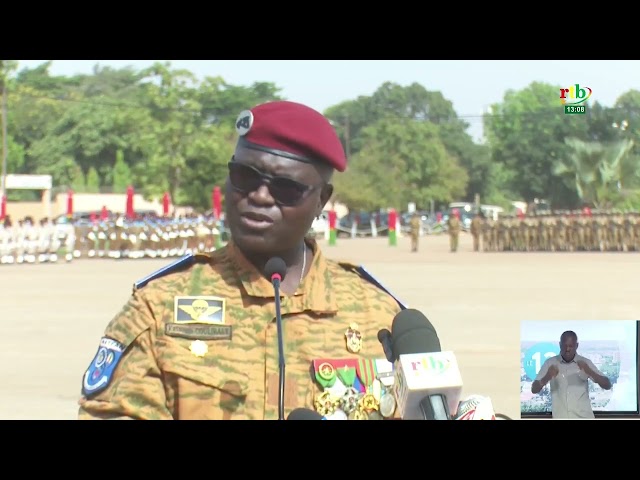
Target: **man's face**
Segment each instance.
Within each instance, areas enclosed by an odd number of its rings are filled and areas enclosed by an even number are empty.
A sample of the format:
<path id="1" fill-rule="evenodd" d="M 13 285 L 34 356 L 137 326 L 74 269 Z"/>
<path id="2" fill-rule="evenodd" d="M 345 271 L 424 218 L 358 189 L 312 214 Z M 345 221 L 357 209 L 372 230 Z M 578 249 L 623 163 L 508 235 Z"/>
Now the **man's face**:
<path id="1" fill-rule="evenodd" d="M 574 338 L 569 336 L 561 339 L 560 346 L 561 354 L 564 360 L 568 362 L 572 361 L 576 355 L 576 351 L 578 347 L 578 344 Z"/>
<path id="2" fill-rule="evenodd" d="M 244 253 L 250 255 L 275 255 L 297 247 L 310 228 L 314 218 L 321 213 L 332 192 L 330 186 L 325 186 L 323 179 L 317 168 L 313 165 L 255 150 L 237 147 L 232 162 L 253 168 L 268 176 L 285 178 L 313 188 L 302 195 L 300 200 L 292 205 L 279 204 L 277 200 L 296 197 L 298 192 L 292 191 L 291 185 L 280 181 L 272 182 L 272 191 L 267 183 L 263 183 L 247 192 L 238 191 L 231 182 L 232 174 L 227 177 L 225 201 L 227 221 L 233 240 Z M 256 173 L 239 167 L 233 175 L 239 183 L 248 184 L 255 183 Z"/>

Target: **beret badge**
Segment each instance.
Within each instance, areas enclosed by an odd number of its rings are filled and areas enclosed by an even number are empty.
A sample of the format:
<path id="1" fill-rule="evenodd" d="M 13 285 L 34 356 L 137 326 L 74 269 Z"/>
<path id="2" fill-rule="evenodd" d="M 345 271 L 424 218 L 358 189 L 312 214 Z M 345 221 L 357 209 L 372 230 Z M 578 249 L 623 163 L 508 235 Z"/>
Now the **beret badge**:
<path id="1" fill-rule="evenodd" d="M 237 131 L 240 136 L 246 135 L 250 130 L 252 126 L 254 121 L 254 117 L 252 112 L 248 110 L 243 110 L 238 116 L 235 125 Z"/>

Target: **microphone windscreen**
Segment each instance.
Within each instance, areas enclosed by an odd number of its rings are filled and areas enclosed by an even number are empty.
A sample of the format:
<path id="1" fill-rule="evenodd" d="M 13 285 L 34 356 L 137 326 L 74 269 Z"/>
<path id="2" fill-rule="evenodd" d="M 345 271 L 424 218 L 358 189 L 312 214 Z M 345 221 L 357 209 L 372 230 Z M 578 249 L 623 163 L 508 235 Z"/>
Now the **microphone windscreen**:
<path id="1" fill-rule="evenodd" d="M 319 413 L 309 409 L 303 408 L 298 408 L 291 411 L 286 420 L 323 420 L 323 417 Z"/>
<path id="2" fill-rule="evenodd" d="M 424 315 L 419 311 L 415 309 L 406 309 L 399 312 L 393 320 L 391 333 L 393 353 L 396 359 L 401 355 L 423 353 L 441 352 L 441 347 L 440 342 L 434 327 Z"/>
<path id="3" fill-rule="evenodd" d="M 387 360 L 392 363 L 398 359 L 394 357 L 392 339 L 391 332 L 387 329 L 382 329 L 378 331 L 377 337 L 383 348 L 384 353 Z"/>
<path id="4" fill-rule="evenodd" d="M 382 343 L 387 339 L 391 337 L 391 332 L 387 329 L 380 329 L 377 335 L 378 340 Z"/>
<path id="5" fill-rule="evenodd" d="M 272 279 L 273 275 L 276 274 L 280 275 L 280 280 L 283 281 L 286 273 L 286 264 L 282 258 L 278 257 L 271 257 L 266 263 L 264 268 L 264 272 L 267 278 Z"/>

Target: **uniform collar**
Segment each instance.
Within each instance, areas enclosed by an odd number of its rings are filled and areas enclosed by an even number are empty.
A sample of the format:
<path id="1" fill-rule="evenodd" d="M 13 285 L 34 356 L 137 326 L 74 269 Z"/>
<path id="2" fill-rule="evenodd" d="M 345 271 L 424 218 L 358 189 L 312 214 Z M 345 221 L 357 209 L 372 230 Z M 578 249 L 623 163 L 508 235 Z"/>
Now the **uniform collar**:
<path id="1" fill-rule="evenodd" d="M 307 274 L 293 296 L 285 299 L 287 305 L 283 304 L 283 313 L 293 313 L 308 310 L 318 313 L 336 313 L 338 309 L 332 286 L 332 279 L 329 273 L 329 264 L 315 240 L 306 238 L 305 242 L 311 249 L 313 253 L 313 259 Z M 227 254 L 237 270 L 237 275 L 247 295 L 255 297 L 274 299 L 274 292 L 272 284 L 246 258 L 231 239 L 226 246 Z"/>

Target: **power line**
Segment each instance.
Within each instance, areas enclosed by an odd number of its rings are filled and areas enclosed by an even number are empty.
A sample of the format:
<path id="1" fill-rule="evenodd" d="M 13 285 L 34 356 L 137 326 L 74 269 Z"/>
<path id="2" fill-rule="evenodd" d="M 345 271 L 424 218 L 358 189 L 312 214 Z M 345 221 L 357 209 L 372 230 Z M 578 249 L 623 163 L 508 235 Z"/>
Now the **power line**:
<path id="1" fill-rule="evenodd" d="M 83 104 L 116 108 L 142 109 L 149 110 L 188 113 L 201 113 L 200 110 L 176 107 L 160 107 L 137 104 L 117 102 L 119 103 L 90 100 L 86 99 L 63 98 L 44 95 L 38 95 L 12 90 L 11 95 L 23 96 L 36 99 Z M 449 121 L 472 119 L 499 118 L 535 117 L 564 115 L 561 105 L 556 109 L 541 109 L 528 112 L 518 113 L 505 113 L 495 114 L 491 113 L 458 115 Z M 630 113 L 640 113 L 640 109 L 627 107 L 602 107 L 604 111 L 611 112 L 618 112 L 622 111 Z M 429 121 L 429 118 L 418 118 L 405 115 L 394 115 L 390 118 L 411 119 Z M 587 115 L 589 114 L 589 110 L 587 110 Z"/>
<path id="2" fill-rule="evenodd" d="M 13 90 L 10 94 L 14 95 L 28 97 L 36 99 L 75 103 L 93 105 L 114 108 L 122 108 L 139 109 L 163 111 L 173 111 L 185 113 L 200 113 L 200 110 L 182 108 L 149 106 L 137 104 L 103 102 L 99 101 L 84 99 L 64 98 L 41 95 L 37 95 Z"/>

